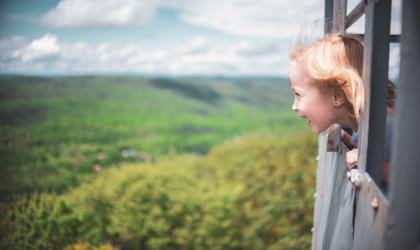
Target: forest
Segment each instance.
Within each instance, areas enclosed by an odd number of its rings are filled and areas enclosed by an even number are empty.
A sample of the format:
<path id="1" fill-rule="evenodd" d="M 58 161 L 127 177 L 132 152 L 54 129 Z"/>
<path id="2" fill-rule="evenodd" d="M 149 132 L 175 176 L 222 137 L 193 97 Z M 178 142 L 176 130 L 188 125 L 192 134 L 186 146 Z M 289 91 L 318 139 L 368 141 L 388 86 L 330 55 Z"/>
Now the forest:
<path id="1" fill-rule="evenodd" d="M 31 76 L 0 76 L 0 87 L 0 240 L 0 249 L 310 249 L 317 149 L 317 138 L 310 134 L 304 121 L 291 111 L 292 96 L 287 79 L 280 78 L 234 77 L 170 77 L 107 76 L 38 77 Z"/>

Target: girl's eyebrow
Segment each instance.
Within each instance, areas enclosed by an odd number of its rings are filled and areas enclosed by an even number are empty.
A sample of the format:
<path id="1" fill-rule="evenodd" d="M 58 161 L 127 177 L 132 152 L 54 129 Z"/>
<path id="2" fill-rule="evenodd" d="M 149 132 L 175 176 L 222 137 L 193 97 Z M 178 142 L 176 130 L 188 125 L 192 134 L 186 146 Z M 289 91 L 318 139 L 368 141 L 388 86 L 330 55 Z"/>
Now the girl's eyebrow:
<path id="1" fill-rule="evenodd" d="M 296 88 L 291 86 L 292 87 L 290 87 L 293 92 L 296 93 L 301 93 L 300 89 L 298 88 L 297 90 Z"/>

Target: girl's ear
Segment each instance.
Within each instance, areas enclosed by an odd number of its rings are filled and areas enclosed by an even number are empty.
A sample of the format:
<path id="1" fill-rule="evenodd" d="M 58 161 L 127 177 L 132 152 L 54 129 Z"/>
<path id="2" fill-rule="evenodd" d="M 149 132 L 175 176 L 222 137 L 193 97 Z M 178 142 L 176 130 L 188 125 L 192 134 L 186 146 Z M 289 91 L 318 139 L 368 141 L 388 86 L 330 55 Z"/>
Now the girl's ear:
<path id="1" fill-rule="evenodd" d="M 337 93 L 334 93 L 332 97 L 333 105 L 338 108 L 339 107 L 343 106 L 345 103 L 345 98 L 341 95 Z"/>

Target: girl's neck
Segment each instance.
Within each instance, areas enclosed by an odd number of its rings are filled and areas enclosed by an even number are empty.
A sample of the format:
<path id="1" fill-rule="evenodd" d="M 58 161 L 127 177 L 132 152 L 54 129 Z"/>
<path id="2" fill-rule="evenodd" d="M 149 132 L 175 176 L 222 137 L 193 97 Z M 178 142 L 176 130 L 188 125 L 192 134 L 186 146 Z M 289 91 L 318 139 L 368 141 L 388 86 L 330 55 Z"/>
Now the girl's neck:
<path id="1" fill-rule="evenodd" d="M 344 118 L 339 121 L 339 124 L 343 125 L 350 128 L 355 132 L 359 131 L 358 130 L 358 122 L 353 116 L 345 115 Z"/>
<path id="2" fill-rule="evenodd" d="M 358 121 L 357 120 L 353 118 L 352 120 L 351 118 L 352 122 L 351 120 L 352 125 L 350 126 L 353 130 L 355 132 L 359 131 L 358 130 Z"/>

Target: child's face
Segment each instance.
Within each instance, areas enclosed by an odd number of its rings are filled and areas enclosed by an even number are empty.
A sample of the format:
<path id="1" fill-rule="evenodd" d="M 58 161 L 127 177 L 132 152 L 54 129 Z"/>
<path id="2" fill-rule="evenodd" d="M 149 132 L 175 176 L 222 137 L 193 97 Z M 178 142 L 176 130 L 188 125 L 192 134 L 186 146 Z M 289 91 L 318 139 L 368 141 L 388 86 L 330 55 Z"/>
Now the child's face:
<path id="1" fill-rule="evenodd" d="M 292 91 L 294 92 L 294 100 L 292 110 L 298 113 L 299 116 L 308 120 L 308 125 L 314 133 L 319 134 L 334 123 L 338 123 L 339 121 L 340 112 L 334 104 L 334 95 L 328 91 L 326 93 L 322 93 L 315 85 L 310 78 L 300 71 L 299 67 L 294 61 L 290 67 L 289 77 Z"/>

